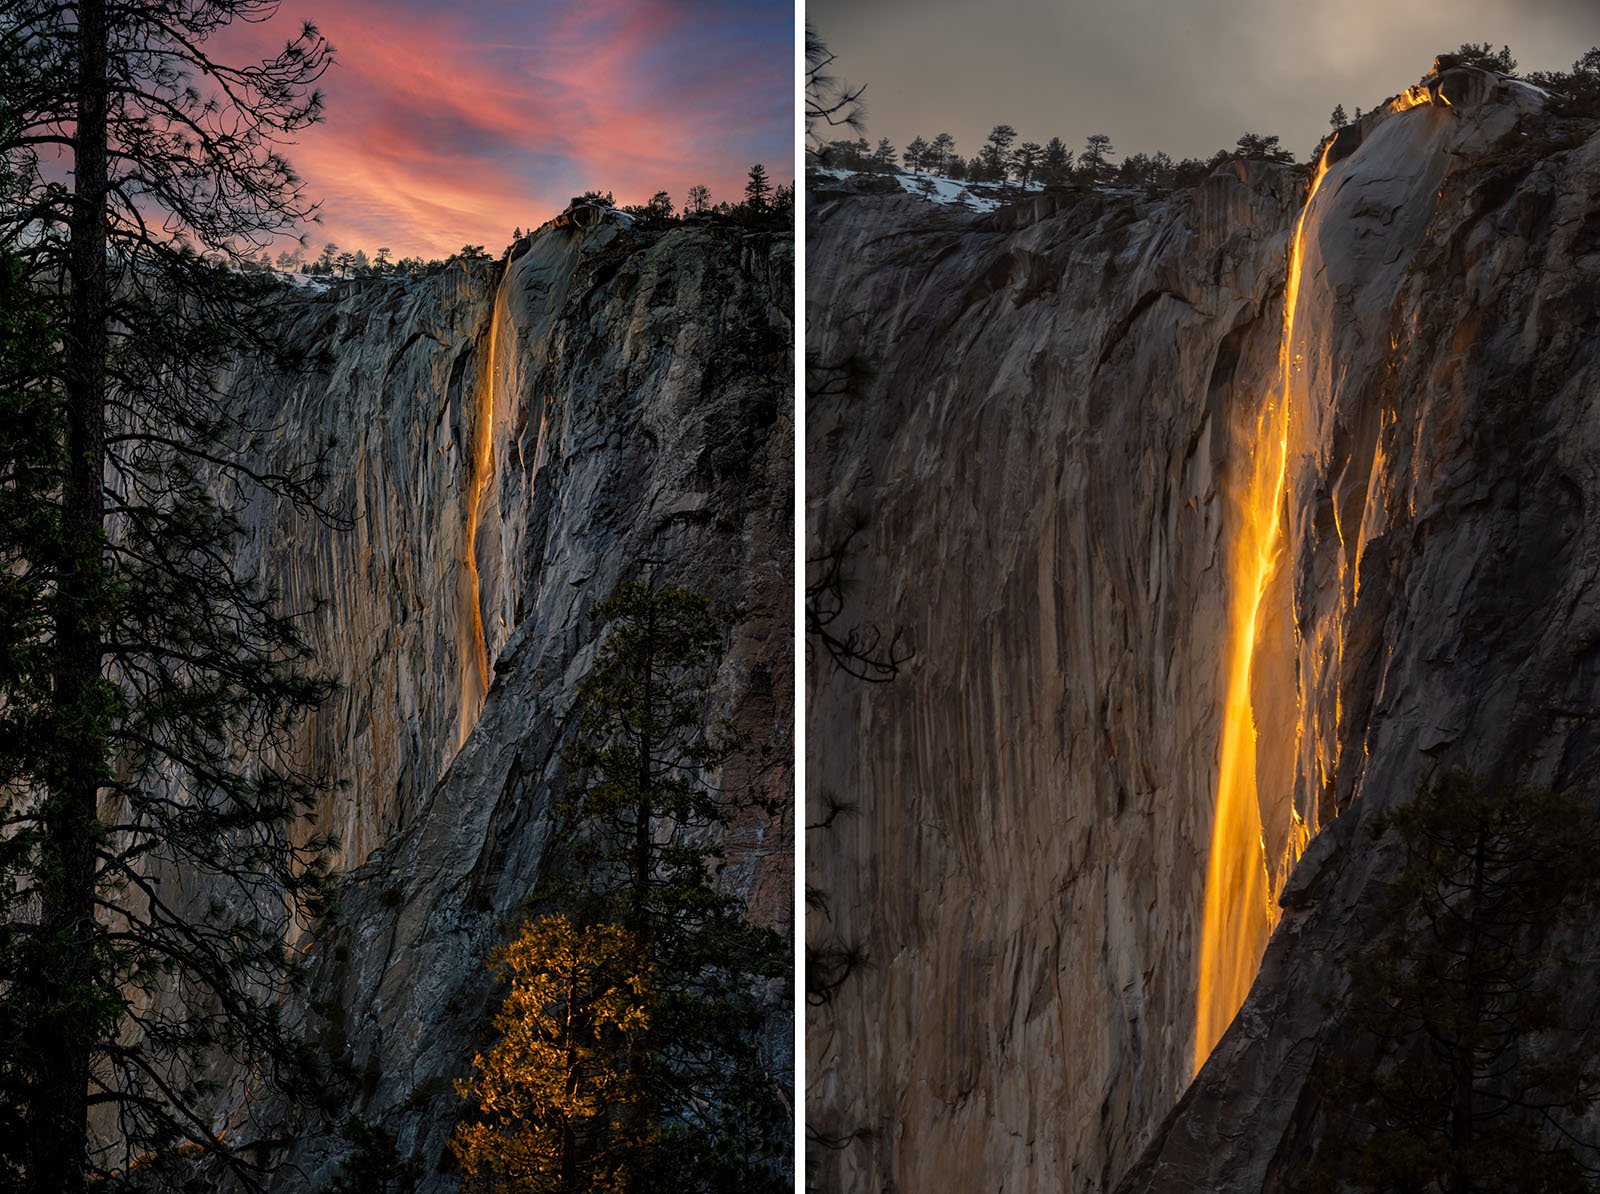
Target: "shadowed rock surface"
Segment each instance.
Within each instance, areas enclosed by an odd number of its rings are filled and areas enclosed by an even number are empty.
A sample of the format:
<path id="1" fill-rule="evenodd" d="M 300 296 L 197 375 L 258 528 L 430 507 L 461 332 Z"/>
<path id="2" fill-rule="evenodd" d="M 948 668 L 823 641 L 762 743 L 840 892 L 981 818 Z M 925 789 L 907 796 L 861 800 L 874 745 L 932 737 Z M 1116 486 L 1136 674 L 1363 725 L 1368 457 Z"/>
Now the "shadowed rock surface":
<path id="1" fill-rule="evenodd" d="M 743 812 L 731 830 L 728 885 L 747 897 L 754 919 L 784 929 L 793 914 L 791 547 L 793 239 L 714 225 L 651 236 L 603 223 L 590 229 L 548 227 L 519 244 L 509 265 L 458 265 L 431 280 L 374 285 L 347 297 L 291 300 L 292 340 L 324 358 L 316 372 L 288 378 L 246 369 L 233 386 L 254 419 L 277 429 L 258 447 L 266 461 L 303 459 L 309 445 L 331 441 L 331 505 L 354 522 L 342 531 L 275 504 L 255 509 L 253 546 L 293 600 L 327 599 L 311 630 L 321 663 L 344 687 L 306 735 L 305 753 L 346 782 L 319 813 L 320 826 L 340 832 L 346 879 L 337 926 L 313 946 L 309 1030 L 361 1077 L 350 1113 L 386 1127 L 426 1163 L 425 1192 L 456 1189 L 445 1144 L 462 1107 L 450 1086 L 487 1042 L 497 998 L 483 960 L 515 921 L 540 872 L 549 796 L 559 780 L 561 723 L 598 640 L 588 609 L 652 560 L 655 581 L 703 592 L 735 619 L 714 685 L 717 705 L 757 753 L 723 770 L 724 785 L 768 799 L 776 811 Z M 334 1125 L 309 1118 L 284 1127 L 275 1108 L 258 1104 L 249 1077 L 223 1073 L 232 1100 L 221 1110 L 234 1132 L 287 1132 L 292 1141 L 274 1189 L 319 1190 L 347 1151 Z M 775 1003 L 771 1041 L 775 1080 L 789 1081 L 792 1015 Z"/>
<path id="2" fill-rule="evenodd" d="M 812 1149 L 817 1190 L 1257 1191 L 1290 1188 L 1321 1123 L 1305 1077 L 1322 1041 L 1338 1039 L 1319 1002 L 1340 992 L 1342 951 L 1362 937 L 1362 910 L 1394 861 L 1362 828 L 1436 766 L 1588 792 L 1596 751 L 1599 535 L 1585 516 L 1600 499 L 1593 403 L 1600 383 L 1600 136 L 1545 114 L 1533 88 L 1458 68 L 1346 129 L 1308 217 L 1292 359 L 1309 405 L 1291 421 L 1282 556 L 1267 594 L 1252 676 L 1265 856 L 1281 854 L 1295 814 L 1325 826 L 1291 876 L 1273 876 L 1285 908 L 1249 1000 L 1192 1086 L 1198 932 L 1217 776 L 1228 608 L 1227 567 L 1258 409 L 1275 394 L 1287 241 L 1307 190 L 1304 170 L 1240 162 L 1169 200 L 1121 194 L 1032 200 L 975 220 L 901 197 L 830 195 L 808 212 L 808 362 L 817 384 L 808 413 L 808 500 L 813 552 L 859 517 L 845 621 L 902 630 L 918 654 L 894 683 L 869 687 L 820 665 L 809 680 L 810 801 L 834 794 L 860 807 L 810 839 L 810 882 L 829 894 L 828 915 L 807 922 L 812 938 L 860 942 L 870 963 L 809 1018 L 808 1117 L 837 1146 Z M 864 359 L 871 371 L 850 393 L 825 381 Z M 1592 988 L 1569 1011 L 1572 1024 L 1593 1024 Z M 1600 915 L 1573 948 L 1600 950 Z"/>

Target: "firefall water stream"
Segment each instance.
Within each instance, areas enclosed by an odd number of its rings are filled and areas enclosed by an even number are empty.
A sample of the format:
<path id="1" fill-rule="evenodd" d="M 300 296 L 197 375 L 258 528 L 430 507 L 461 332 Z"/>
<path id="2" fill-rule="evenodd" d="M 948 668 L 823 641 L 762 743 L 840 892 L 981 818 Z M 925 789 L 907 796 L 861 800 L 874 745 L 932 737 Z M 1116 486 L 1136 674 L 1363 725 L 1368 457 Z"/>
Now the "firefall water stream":
<path id="1" fill-rule="evenodd" d="M 482 610 L 482 590 L 477 559 L 477 538 L 484 495 L 493 471 L 493 435 L 498 381 L 500 328 L 505 312 L 505 302 L 497 287 L 490 323 L 487 357 L 476 393 L 477 401 L 473 425 L 465 525 L 464 564 L 466 579 L 464 599 L 469 607 L 468 624 L 461 638 L 462 672 L 458 745 L 464 743 L 477 719 L 489 686 L 489 665 Z"/>
<path id="2" fill-rule="evenodd" d="M 1320 158 L 1291 239 L 1275 393 L 1257 417 L 1245 492 L 1240 497 L 1241 526 L 1234 544 L 1229 569 L 1230 600 L 1227 690 L 1211 848 L 1208 858 L 1197 983 L 1196 1037 L 1193 1070 L 1197 1073 L 1245 1000 L 1278 917 L 1274 873 L 1281 883 L 1317 830 L 1314 808 L 1306 811 L 1310 824 L 1293 809 L 1286 855 L 1269 870 L 1257 784 L 1257 728 L 1251 688 L 1263 603 L 1280 557 L 1291 423 L 1304 415 L 1303 359 L 1297 351 L 1296 329 L 1308 217 L 1328 172 L 1331 141 Z M 1386 106 L 1393 115 L 1427 105 L 1450 106 L 1448 97 L 1425 81 L 1404 91 Z M 1270 734 L 1301 734 L 1304 725 L 1265 727 Z"/>
<path id="3" fill-rule="evenodd" d="M 1308 216 L 1328 168 L 1325 153 L 1319 163 L 1291 239 L 1275 393 L 1258 415 L 1245 491 L 1240 503 L 1242 521 L 1231 557 L 1228 668 L 1215 818 L 1208 862 L 1199 959 L 1194 1071 L 1198 1071 L 1245 999 L 1277 917 L 1266 857 L 1256 775 L 1256 727 L 1252 704 L 1251 681 L 1263 600 L 1279 558 L 1283 536 L 1281 516 L 1287 478 L 1289 433 L 1302 363 L 1296 351 L 1296 319 Z M 1292 847 L 1298 853 L 1315 829 L 1297 824 Z"/>

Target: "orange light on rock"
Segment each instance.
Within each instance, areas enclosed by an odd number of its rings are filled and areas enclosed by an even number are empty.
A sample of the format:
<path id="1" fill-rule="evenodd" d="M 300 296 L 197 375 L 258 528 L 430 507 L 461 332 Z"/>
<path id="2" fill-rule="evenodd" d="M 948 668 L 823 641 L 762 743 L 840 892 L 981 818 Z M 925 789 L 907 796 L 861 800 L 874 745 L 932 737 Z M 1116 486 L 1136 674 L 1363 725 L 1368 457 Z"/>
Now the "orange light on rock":
<path id="1" fill-rule="evenodd" d="M 470 612 L 461 643 L 462 673 L 458 747 L 465 740 L 476 720 L 489 687 L 489 664 L 482 612 L 482 591 L 477 559 L 476 541 L 484 494 L 493 470 L 493 434 L 499 361 L 499 336 L 505 303 L 497 288 L 490 323 L 487 358 L 479 384 L 472 434 L 464 542 L 465 599 Z"/>
<path id="2" fill-rule="evenodd" d="M 1295 226 L 1290 246 L 1276 391 L 1257 417 L 1250 466 L 1240 504 L 1242 519 L 1231 554 L 1228 668 L 1215 815 L 1207 871 L 1199 958 L 1194 1068 L 1197 1072 L 1244 1001 L 1277 916 L 1265 850 L 1256 781 L 1256 728 L 1251 693 L 1251 674 L 1264 598 L 1281 550 L 1281 512 L 1286 487 L 1290 422 L 1294 416 L 1294 385 L 1300 362 L 1295 353 L 1295 321 L 1300 289 L 1307 216 L 1328 169 L 1325 153 L 1316 169 L 1309 194 Z M 1298 853 L 1309 839 L 1311 827 L 1296 823 L 1291 849 Z"/>

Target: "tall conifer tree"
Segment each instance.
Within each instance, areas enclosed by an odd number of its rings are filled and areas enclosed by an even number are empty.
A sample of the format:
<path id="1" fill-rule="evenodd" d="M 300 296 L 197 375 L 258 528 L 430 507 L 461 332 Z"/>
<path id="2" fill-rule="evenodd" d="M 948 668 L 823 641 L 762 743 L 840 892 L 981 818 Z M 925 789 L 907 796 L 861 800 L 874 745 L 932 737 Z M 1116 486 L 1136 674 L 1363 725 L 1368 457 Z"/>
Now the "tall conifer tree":
<path id="1" fill-rule="evenodd" d="M 495 960 L 516 965 L 512 993 L 497 1025 L 501 1038 L 463 1090 L 478 1102 L 477 1115 L 457 1134 L 457 1152 L 481 1173 L 507 1173 L 534 1153 L 543 1159 L 512 1190 L 585 1190 L 596 1166 L 606 1166 L 615 1190 L 786 1191 L 790 1125 L 784 1077 L 762 1044 L 767 1010 L 787 1000 L 789 953 L 776 933 L 751 923 L 742 903 L 719 882 L 723 835 L 738 805 L 737 795 L 715 787 L 715 778 L 742 746 L 713 714 L 710 682 L 725 628 L 704 598 L 680 589 L 656 590 L 634 581 L 595 608 L 605 634 L 568 719 L 571 740 L 563 755 L 570 786 L 555 808 L 556 831 L 546 855 L 551 876 L 534 902 L 558 912 L 528 926 Z M 582 1106 L 552 1094 L 551 1075 L 564 1069 L 596 1095 Z M 575 1002 L 563 993 L 575 975 L 600 994 Z M 626 990 L 642 995 L 630 1020 L 614 1009 Z M 520 1066 L 514 1115 L 501 1085 Z M 570 1149 L 559 1133 L 581 1120 Z M 588 1019 L 575 1031 L 569 1029 L 575 1007 Z M 564 1170 L 562 1158 L 576 1155 L 581 1163 Z"/>
<path id="2" fill-rule="evenodd" d="M 265 488 L 296 501 L 313 501 L 315 468 L 264 471 L 249 462 L 247 428 L 220 394 L 225 374 L 244 354 L 272 352 L 272 282 L 236 268 L 310 212 L 278 142 L 321 115 L 315 84 L 332 50 L 310 25 L 265 61 L 236 66 L 214 58 L 215 36 L 232 22 L 270 19 L 276 0 L 11 1 L 0 16 L 0 46 L 27 57 L 29 71 L 7 77 L 0 149 L 18 184 L 0 208 L 0 240 L 18 259 L 16 278 L 52 329 L 35 358 L 7 376 L 7 401 L 45 405 L 58 451 L 4 482 L 36 499 L 49 525 L 5 527 L 12 575 L 29 578 L 6 625 L 12 665 L 0 673 L 7 716 L 26 717 L 26 738 L 4 755 L 0 888 L 8 892 L 0 948 L 1 1112 L 23 1128 L 11 1143 L 16 1185 L 39 1194 L 69 1194 L 116 1170 L 177 1189 L 185 1172 L 222 1162 L 246 1169 L 270 1154 L 255 1125 L 217 1116 L 205 1072 L 220 1056 L 246 1062 L 273 1081 L 305 1077 L 310 1063 L 279 1019 L 279 996 L 292 968 L 286 939 L 313 913 L 325 883 L 320 846 L 296 826 L 321 784 L 286 761 L 297 716 L 326 690 L 305 672 L 306 647 L 271 587 L 239 564 L 240 511 Z"/>

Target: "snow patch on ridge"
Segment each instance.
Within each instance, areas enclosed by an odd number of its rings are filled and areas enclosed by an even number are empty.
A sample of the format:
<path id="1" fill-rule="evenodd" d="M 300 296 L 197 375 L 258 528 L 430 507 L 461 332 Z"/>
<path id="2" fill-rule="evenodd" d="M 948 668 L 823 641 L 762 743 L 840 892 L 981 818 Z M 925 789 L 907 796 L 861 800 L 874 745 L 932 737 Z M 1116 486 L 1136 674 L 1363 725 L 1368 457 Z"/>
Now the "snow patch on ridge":
<path id="1" fill-rule="evenodd" d="M 942 206 L 951 206 L 975 213 L 990 212 L 1010 201 L 995 184 L 980 184 L 933 174 L 906 174 L 896 170 L 893 174 L 869 174 L 868 177 L 887 177 L 893 179 L 908 195 Z M 832 168 L 812 167 L 810 172 L 820 176 L 840 180 L 860 176 L 861 172 Z M 1030 191 L 1039 191 L 1042 185 L 1034 183 L 1023 189 Z M 1009 187 L 1005 190 L 1016 191 L 1017 187 Z"/>
<path id="2" fill-rule="evenodd" d="M 1002 200 L 990 194 L 981 193 L 963 181 L 937 175 L 910 175 L 898 174 L 897 179 L 908 194 L 939 204 L 956 206 L 979 212 L 991 211 L 1001 206 Z M 1040 189 L 1036 183 L 1025 189 L 1034 190 Z"/>

